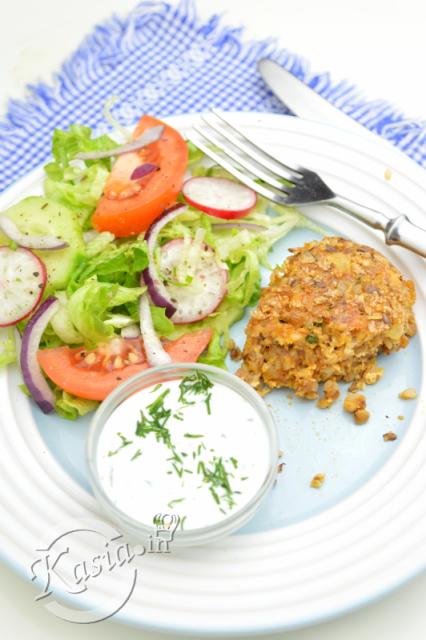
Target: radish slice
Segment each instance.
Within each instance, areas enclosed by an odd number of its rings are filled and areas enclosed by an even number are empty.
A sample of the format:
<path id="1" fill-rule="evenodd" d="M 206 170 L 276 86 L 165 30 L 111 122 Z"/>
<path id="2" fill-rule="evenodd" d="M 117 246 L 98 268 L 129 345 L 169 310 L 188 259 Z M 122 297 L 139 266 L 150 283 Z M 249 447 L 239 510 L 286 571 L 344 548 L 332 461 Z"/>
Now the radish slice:
<path id="1" fill-rule="evenodd" d="M 256 193 L 251 189 L 235 181 L 226 178 L 210 177 L 193 177 L 185 182 L 182 188 L 182 192 L 187 202 L 198 209 L 210 215 L 226 219 L 233 219 L 240 218 L 246 215 L 253 209 L 256 204 L 257 198 Z"/>
<path id="2" fill-rule="evenodd" d="M 192 323 L 201 320 L 214 312 L 226 295 L 227 289 L 228 272 L 226 267 L 219 263 L 214 250 L 205 243 L 201 243 L 199 254 L 196 258 L 195 264 L 191 261 L 192 276 L 189 285 L 173 284 L 174 275 L 183 260 L 189 254 L 184 239 L 175 239 L 162 246 L 160 251 L 159 264 L 161 272 L 169 281 L 167 285 L 167 292 L 173 302 L 176 306 L 176 310 L 171 319 L 176 324 Z"/>
<path id="3" fill-rule="evenodd" d="M 10 219 L 4 216 L 0 218 L 0 229 L 7 237 L 18 245 L 24 248 L 39 250 L 56 250 L 68 247 L 68 243 L 57 237 L 53 236 L 36 236 L 30 235 L 20 232 L 15 223 Z"/>
<path id="4" fill-rule="evenodd" d="M 139 305 L 140 317 L 140 324 L 141 334 L 143 339 L 144 347 L 148 363 L 152 366 L 157 366 L 170 363 L 172 360 L 169 354 L 165 351 L 159 338 L 156 333 L 154 328 L 150 309 L 148 296 L 145 294 L 141 296 Z"/>
<path id="5" fill-rule="evenodd" d="M 13 325 L 26 318 L 36 308 L 42 297 L 47 281 L 46 269 L 42 261 L 30 250 L 22 248 L 14 250 L 4 246 L 0 248 L 0 327 Z"/>
<path id="6" fill-rule="evenodd" d="M 121 145 L 110 150 L 95 152 L 83 152 L 76 155 L 74 159 L 87 160 L 94 160 L 114 157 L 136 151 L 150 144 L 159 140 L 164 130 L 164 125 L 158 125 L 147 129 L 146 129 L 140 137 L 132 142 Z"/>
<path id="7" fill-rule="evenodd" d="M 55 404 L 55 397 L 43 375 L 37 359 L 37 354 L 41 338 L 49 322 L 58 310 L 59 302 L 57 298 L 53 297 L 49 297 L 43 303 L 28 323 L 23 334 L 20 359 L 21 368 L 24 381 L 33 398 L 42 411 L 47 414 L 54 410 Z"/>
<path id="8" fill-rule="evenodd" d="M 178 204 L 163 212 L 151 225 L 144 236 L 147 243 L 149 262 L 149 266 L 143 271 L 142 276 L 143 281 L 146 285 L 152 301 L 154 305 L 165 308 L 166 315 L 169 319 L 175 313 L 176 308 L 170 299 L 169 295 L 156 269 L 154 253 L 156 248 L 159 234 L 162 228 L 187 209 L 184 205 Z"/>

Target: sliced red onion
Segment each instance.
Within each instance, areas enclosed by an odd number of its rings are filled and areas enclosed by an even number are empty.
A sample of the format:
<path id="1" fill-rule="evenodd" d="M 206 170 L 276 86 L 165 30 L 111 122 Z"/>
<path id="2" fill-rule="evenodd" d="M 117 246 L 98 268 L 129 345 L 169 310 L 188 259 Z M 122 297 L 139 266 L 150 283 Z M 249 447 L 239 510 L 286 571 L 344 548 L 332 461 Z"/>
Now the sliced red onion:
<path id="1" fill-rule="evenodd" d="M 59 304 L 59 300 L 52 296 L 46 299 L 36 312 L 28 323 L 23 334 L 20 358 L 20 363 L 24 381 L 34 400 L 43 412 L 47 414 L 53 411 L 55 406 L 55 397 L 46 380 L 38 363 L 37 356 L 41 338 L 49 322 L 58 309 Z"/>
<path id="2" fill-rule="evenodd" d="M 22 233 L 11 219 L 0 215 L 0 229 L 7 237 L 18 245 L 24 248 L 38 250 L 56 250 L 68 247 L 68 243 L 57 237 L 53 236 L 36 236 Z"/>
<path id="3" fill-rule="evenodd" d="M 162 228 L 171 221 L 186 210 L 185 205 L 177 204 L 163 212 L 151 225 L 146 232 L 145 237 L 147 244 L 149 263 L 148 267 L 142 272 L 142 279 L 148 289 L 149 294 L 154 305 L 165 308 L 165 313 L 168 318 L 172 317 L 176 310 L 176 308 L 170 299 L 167 290 L 158 274 L 155 263 L 154 252 L 157 244 L 158 236 Z"/>
<path id="4" fill-rule="evenodd" d="M 156 125 L 145 130 L 140 137 L 133 141 L 114 148 L 114 149 L 95 152 L 83 152 L 76 155 L 74 159 L 87 160 L 95 160 L 113 157 L 136 151 L 150 144 L 159 140 L 164 130 L 164 125 Z"/>
<path id="5" fill-rule="evenodd" d="M 152 366 L 157 366 L 170 363 L 172 360 L 169 354 L 165 351 L 161 342 L 154 329 L 147 293 L 141 296 L 139 305 L 140 315 L 140 327 L 147 359 L 148 363 Z"/>
<path id="6" fill-rule="evenodd" d="M 153 172 L 158 170 L 159 166 L 155 164 L 151 163 L 144 163 L 136 168 L 131 175 L 130 180 L 138 180 Z"/>
<path id="7" fill-rule="evenodd" d="M 267 230 L 264 226 L 252 223 L 244 222 L 230 222 L 228 223 L 222 223 L 212 224 L 212 228 L 216 230 L 228 229 L 229 228 L 243 229 L 247 229 L 251 231 L 263 232 Z"/>
<path id="8" fill-rule="evenodd" d="M 138 338 L 141 334 L 139 326 L 135 324 L 133 324 L 128 326 L 121 329 L 121 337 L 125 339 L 131 339 Z"/>

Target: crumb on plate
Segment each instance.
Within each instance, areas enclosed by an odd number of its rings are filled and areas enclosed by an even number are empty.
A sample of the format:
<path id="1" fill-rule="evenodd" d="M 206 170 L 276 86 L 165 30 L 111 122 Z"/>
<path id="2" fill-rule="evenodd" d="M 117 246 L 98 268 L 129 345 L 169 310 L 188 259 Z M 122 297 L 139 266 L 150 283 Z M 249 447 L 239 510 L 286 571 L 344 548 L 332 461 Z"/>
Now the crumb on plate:
<path id="1" fill-rule="evenodd" d="M 415 388 L 409 388 L 402 391 L 398 394 L 400 398 L 405 400 L 408 399 L 416 399 L 417 397 L 417 392 Z"/>
<path id="2" fill-rule="evenodd" d="M 339 398 L 340 394 L 339 386 L 335 380 L 329 379 L 324 384 L 323 391 L 323 395 L 317 402 L 317 406 L 320 408 L 328 408 Z"/>
<path id="3" fill-rule="evenodd" d="M 383 435 L 383 440 L 386 441 L 394 441 L 397 439 L 397 435 L 394 432 L 390 431 L 384 434 Z"/>
<path id="4" fill-rule="evenodd" d="M 310 486 L 317 489 L 321 488 L 324 483 L 325 479 L 325 474 L 322 473 L 318 473 L 311 479 Z"/>
<path id="5" fill-rule="evenodd" d="M 370 415 L 369 411 L 368 411 L 364 409 L 359 409 L 354 412 L 354 420 L 356 424 L 361 425 L 366 423 L 369 419 Z"/>
<path id="6" fill-rule="evenodd" d="M 343 405 L 344 410 L 349 413 L 354 413 L 357 411 L 366 409 L 366 399 L 364 395 L 360 394 L 348 394 L 345 399 Z"/>
<path id="7" fill-rule="evenodd" d="M 229 346 L 230 356 L 233 361 L 238 361 L 242 359 L 242 352 L 241 350 L 232 339 L 229 342 Z"/>

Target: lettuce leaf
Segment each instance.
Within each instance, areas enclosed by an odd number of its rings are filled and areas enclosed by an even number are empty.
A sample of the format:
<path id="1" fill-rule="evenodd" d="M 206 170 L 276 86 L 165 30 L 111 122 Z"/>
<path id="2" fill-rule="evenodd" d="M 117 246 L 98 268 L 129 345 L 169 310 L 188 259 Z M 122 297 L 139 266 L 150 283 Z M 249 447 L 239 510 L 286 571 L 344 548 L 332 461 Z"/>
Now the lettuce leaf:
<path id="1" fill-rule="evenodd" d="M 216 331 L 215 331 L 207 350 L 205 354 L 198 358 L 198 362 L 199 362 L 224 369 L 228 369 L 227 368 L 225 361 L 228 351 L 228 346 L 227 341 L 224 345 L 222 343 L 220 334 Z"/>
<path id="2" fill-rule="evenodd" d="M 9 328 L 0 331 L 0 368 L 6 366 L 15 362 L 17 358 L 17 354 L 15 341 L 13 329 Z"/>
<path id="3" fill-rule="evenodd" d="M 111 150 L 118 146 L 109 136 L 103 135 L 97 138 L 92 138 L 92 130 L 90 127 L 73 124 L 66 130 L 55 129 L 52 138 L 52 154 L 54 158 L 56 167 L 62 170 L 67 168 L 78 153 L 83 152 L 87 152 Z M 89 160 L 85 161 L 86 166 L 91 166 L 96 165 L 105 167 L 109 171 L 111 168 L 111 158 L 97 160 Z"/>
<path id="4" fill-rule="evenodd" d="M 77 125 L 71 125 L 68 130 L 55 130 L 53 135 L 52 150 L 54 161 L 45 165 L 46 177 L 44 187 L 46 196 L 70 208 L 77 216 L 82 226 L 86 228 L 90 216 L 95 209 L 103 191 L 105 183 L 111 168 L 111 158 L 90 161 L 71 163 L 79 152 L 110 150 L 117 146 L 115 142 L 105 134 L 97 138 L 92 138 L 92 130 L 88 127 Z"/>
<path id="5" fill-rule="evenodd" d="M 99 405 L 99 402 L 91 400 L 76 397 L 56 387 L 55 391 L 56 401 L 55 407 L 58 414 L 62 417 L 69 420 L 76 420 L 78 417 L 83 416 L 90 412 L 95 411 Z"/>
<path id="6" fill-rule="evenodd" d="M 165 308 L 150 305 L 151 315 L 153 322 L 154 328 L 157 334 L 161 337 L 167 337 L 173 334 L 175 330 L 175 326 L 171 320 L 167 317 L 165 312 Z"/>
<path id="7" fill-rule="evenodd" d="M 139 287 L 140 282 L 140 274 L 148 265 L 148 257 L 145 240 L 139 240 L 133 241 L 125 241 L 118 245 L 114 243 L 107 244 L 101 252 L 91 257 L 87 257 L 81 261 L 79 265 L 71 276 L 68 288 L 68 294 L 73 293 L 85 282 L 89 279 L 95 277 L 100 282 L 119 284 L 126 287 Z"/>
<path id="8" fill-rule="evenodd" d="M 136 307 L 138 298 L 145 291 L 144 287 L 127 288 L 118 284 L 97 281 L 95 277 L 88 280 L 70 296 L 68 303 L 69 316 L 73 325 L 83 337 L 86 344 L 98 344 L 109 340 L 114 334 L 114 327 L 106 322 L 109 311 L 125 309 L 128 303 L 132 303 Z"/>
<path id="9" fill-rule="evenodd" d="M 65 291 L 60 291 L 55 293 L 56 298 L 59 300 L 59 306 L 57 311 L 50 321 L 51 327 L 58 338 L 66 344 L 80 344 L 84 341 L 83 337 L 75 328 L 71 319 L 68 307 L 68 299 Z"/>
<path id="10" fill-rule="evenodd" d="M 107 232 L 101 232 L 94 238 L 88 242 L 85 247 L 86 256 L 90 258 L 98 255 L 102 253 L 106 247 L 114 242 L 115 238 L 114 234 Z"/>

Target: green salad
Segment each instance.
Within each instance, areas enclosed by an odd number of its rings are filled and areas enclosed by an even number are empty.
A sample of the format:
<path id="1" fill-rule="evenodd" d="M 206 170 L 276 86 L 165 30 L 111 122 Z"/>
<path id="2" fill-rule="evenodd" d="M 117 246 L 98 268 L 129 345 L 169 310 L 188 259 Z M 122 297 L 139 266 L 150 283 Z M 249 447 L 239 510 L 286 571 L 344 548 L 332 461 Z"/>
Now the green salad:
<path id="1" fill-rule="evenodd" d="M 134 132 L 133 139 L 119 146 L 110 136 L 93 137 L 89 127 L 74 125 L 65 131 L 55 130 L 52 142 L 52 160 L 44 168 L 43 195 L 27 197 L 1 213 L 0 220 L 0 294 L 3 298 L 0 314 L 0 367 L 19 362 L 24 381 L 23 388 L 46 413 L 53 411 L 72 420 L 92 410 L 123 380 L 146 367 L 189 359 L 223 367 L 231 344 L 229 330 L 259 298 L 261 268 L 269 269 L 268 255 L 273 245 L 296 227 L 317 228 L 296 209 L 273 205 L 238 182 L 167 125 L 146 116 L 147 122 Z M 173 202 L 153 216 L 169 193 L 173 181 Z M 138 147 L 142 132 L 146 142 Z"/>

